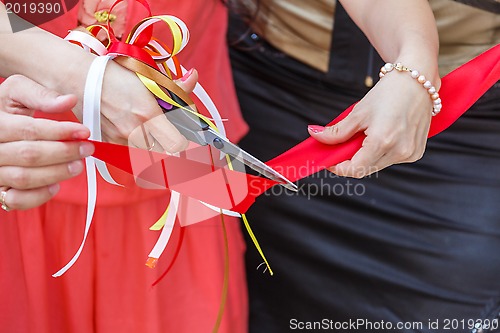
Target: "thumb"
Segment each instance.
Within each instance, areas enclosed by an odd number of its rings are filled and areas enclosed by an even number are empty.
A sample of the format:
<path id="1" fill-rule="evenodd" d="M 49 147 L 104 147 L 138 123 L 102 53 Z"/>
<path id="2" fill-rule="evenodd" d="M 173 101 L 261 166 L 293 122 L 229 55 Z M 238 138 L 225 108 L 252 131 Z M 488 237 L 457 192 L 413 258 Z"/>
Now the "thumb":
<path id="1" fill-rule="evenodd" d="M 359 123 L 354 121 L 349 116 L 344 119 L 336 124 L 329 126 L 324 127 L 317 125 L 308 125 L 308 131 L 311 136 L 318 141 L 322 143 L 331 145 L 340 143 L 344 142 L 348 140 L 358 132 L 360 131 L 361 127 Z"/>
<path id="2" fill-rule="evenodd" d="M 60 95 L 51 100 L 46 100 L 44 105 L 42 105 L 38 108 L 34 109 L 48 113 L 57 113 L 69 111 L 76 105 L 78 100 L 76 95 L 69 94 L 67 95 Z"/>
<path id="3" fill-rule="evenodd" d="M 196 69 L 192 68 L 182 77 L 174 82 L 187 93 L 190 94 L 194 89 L 198 81 L 198 73 Z"/>
<path id="4" fill-rule="evenodd" d="M 73 95 L 61 95 L 54 91 L 45 87 L 26 77 L 19 75 L 15 75 L 10 77 L 2 84 L 1 89 L 0 96 L 11 102 L 4 106 L 8 113 L 31 115 L 36 110 L 51 113 L 62 112 L 70 110 L 77 104 L 77 98 Z"/>

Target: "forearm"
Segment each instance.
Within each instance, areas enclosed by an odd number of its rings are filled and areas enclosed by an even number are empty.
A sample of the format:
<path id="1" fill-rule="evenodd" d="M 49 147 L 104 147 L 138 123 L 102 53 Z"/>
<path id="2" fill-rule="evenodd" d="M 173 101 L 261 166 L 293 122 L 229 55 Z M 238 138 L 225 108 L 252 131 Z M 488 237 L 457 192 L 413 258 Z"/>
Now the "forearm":
<path id="1" fill-rule="evenodd" d="M 84 84 L 87 72 L 94 56 L 71 44 L 58 37 L 38 28 L 12 33 L 5 10 L 4 4 L 0 4 L 0 51 L 0 76 L 5 77 L 15 74 L 21 74 L 47 87 L 55 90 L 62 94 L 75 94 L 79 97 L 83 95 Z"/>
<path id="2" fill-rule="evenodd" d="M 79 102 L 73 110 L 76 116 L 81 120 L 82 114 L 83 95 L 88 71 L 95 56 L 72 44 L 39 29 L 12 33 L 8 23 L 5 7 L 0 5 L 0 75 L 7 76 L 14 74 L 21 74 L 61 94 L 75 94 Z M 164 150 L 173 153 L 183 150 L 187 147 L 188 142 L 172 124 L 163 115 L 157 101 L 133 71 L 128 70 L 111 60 L 106 66 L 100 101 L 101 125 L 102 135 L 105 140 L 125 145 L 129 144 L 138 147 L 151 147 L 144 144 L 143 130 L 156 140 L 158 151 Z M 147 122 L 154 118 L 155 122 Z M 193 89 L 196 80 L 192 84 Z"/>
<path id="3" fill-rule="evenodd" d="M 339 0 L 351 17 L 366 35 L 384 60 L 388 62 L 400 62 L 419 71 L 427 76 L 436 86 L 440 84 L 439 80 L 437 60 L 439 44 L 435 20 L 427 0 Z"/>

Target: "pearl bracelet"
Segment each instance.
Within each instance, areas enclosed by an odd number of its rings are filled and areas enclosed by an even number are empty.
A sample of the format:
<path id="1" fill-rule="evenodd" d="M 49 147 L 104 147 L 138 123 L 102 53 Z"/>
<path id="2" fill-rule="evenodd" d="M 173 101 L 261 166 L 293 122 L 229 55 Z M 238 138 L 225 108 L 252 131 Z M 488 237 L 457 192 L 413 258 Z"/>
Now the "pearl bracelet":
<path id="1" fill-rule="evenodd" d="M 426 89 L 430 96 L 433 103 L 433 107 L 432 114 L 434 116 L 440 112 L 442 108 L 442 104 L 441 99 L 437 90 L 432 84 L 432 83 L 425 78 L 425 76 L 420 74 L 417 70 L 413 70 L 405 66 L 400 63 L 387 63 L 380 69 L 379 76 L 381 79 L 388 73 L 395 69 L 400 72 L 404 71 L 409 72 L 412 78 L 417 80 Z"/>

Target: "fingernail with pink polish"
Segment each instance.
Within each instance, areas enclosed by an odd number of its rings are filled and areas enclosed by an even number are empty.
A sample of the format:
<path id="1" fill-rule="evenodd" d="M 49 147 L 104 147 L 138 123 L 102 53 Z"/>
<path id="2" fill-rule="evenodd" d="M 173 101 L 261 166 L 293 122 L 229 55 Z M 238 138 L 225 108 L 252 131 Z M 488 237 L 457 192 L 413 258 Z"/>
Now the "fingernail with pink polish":
<path id="1" fill-rule="evenodd" d="M 80 161 L 74 161 L 70 163 L 67 165 L 70 175 L 75 176 L 79 174 L 83 171 L 83 163 Z"/>
<path id="2" fill-rule="evenodd" d="M 192 67 L 181 79 L 182 82 L 185 82 L 192 74 L 194 70 Z"/>
<path id="3" fill-rule="evenodd" d="M 57 184 L 54 184 L 50 185 L 48 189 L 50 194 L 53 196 L 57 194 L 58 193 L 60 189 L 60 185 L 56 183 Z"/>
<path id="4" fill-rule="evenodd" d="M 324 131 L 325 127 L 318 125 L 309 125 L 308 128 L 309 131 L 313 133 L 320 133 Z"/>
<path id="5" fill-rule="evenodd" d="M 83 158 L 90 156 L 94 153 L 95 150 L 94 145 L 88 142 L 84 142 L 80 145 L 79 149 L 80 157 Z"/>
<path id="6" fill-rule="evenodd" d="M 82 139 L 86 139 L 88 138 L 90 133 L 87 131 L 83 130 L 79 130 L 79 131 L 73 133 L 72 138 L 77 140 Z"/>

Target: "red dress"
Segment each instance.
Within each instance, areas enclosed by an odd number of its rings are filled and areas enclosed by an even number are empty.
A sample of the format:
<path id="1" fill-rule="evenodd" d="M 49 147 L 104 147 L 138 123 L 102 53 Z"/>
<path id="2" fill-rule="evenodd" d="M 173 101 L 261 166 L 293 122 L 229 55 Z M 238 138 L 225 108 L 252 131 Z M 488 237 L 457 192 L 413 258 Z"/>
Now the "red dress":
<path id="1" fill-rule="evenodd" d="M 163 212 L 169 200 L 168 194 L 163 191 L 144 190 L 136 187 L 121 188 L 110 185 L 99 179 L 97 208 L 88 239 L 79 260 L 66 274 L 58 278 L 51 277 L 74 255 L 82 239 L 86 212 L 86 180 L 84 175 L 62 183 L 60 193 L 48 203 L 38 208 L 25 211 L 0 212 L 0 333 L 99 333 L 118 332 L 122 333 L 211 332 L 215 324 L 221 302 L 224 270 L 224 237 L 220 217 L 185 227 L 184 240 L 176 262 L 170 272 L 157 285 L 151 286 L 170 264 L 180 234 L 178 225 L 174 230 L 170 243 L 155 269 L 146 268 L 145 261 L 160 232 L 148 230 Z M 246 132 L 246 126 L 240 115 L 233 87 L 225 42 L 226 20 L 226 9 L 222 2 L 202 0 L 180 1 L 152 1 L 152 13 L 176 15 L 187 23 L 193 39 L 179 57 L 185 68 L 198 68 L 201 83 L 211 96 L 224 118 L 229 118 L 227 125 L 228 137 L 235 142 Z M 243 262 L 244 245 L 238 219 L 225 217 L 229 246 L 229 285 L 228 296 L 219 332 L 241 333 L 247 330 L 247 295 Z M 61 36 L 76 25 L 77 7 L 64 16 L 43 27 Z M 127 25 L 134 23 L 131 18 L 136 9 L 129 4 Z"/>

